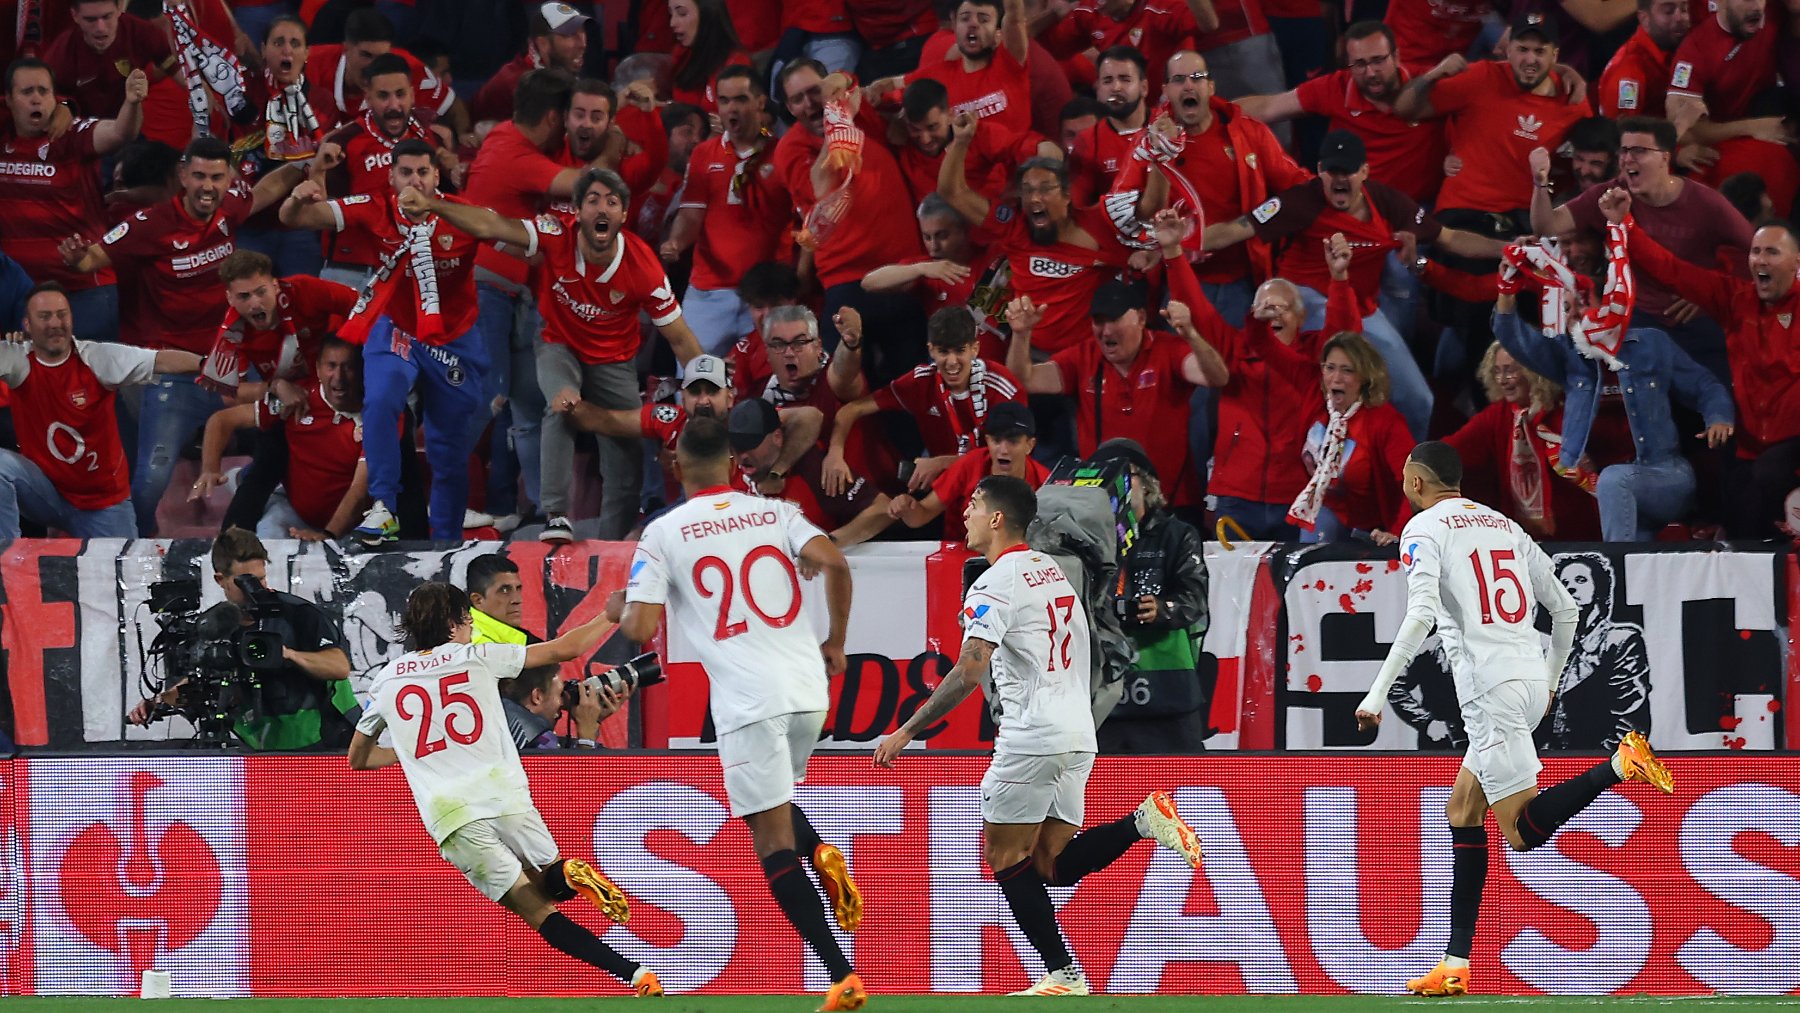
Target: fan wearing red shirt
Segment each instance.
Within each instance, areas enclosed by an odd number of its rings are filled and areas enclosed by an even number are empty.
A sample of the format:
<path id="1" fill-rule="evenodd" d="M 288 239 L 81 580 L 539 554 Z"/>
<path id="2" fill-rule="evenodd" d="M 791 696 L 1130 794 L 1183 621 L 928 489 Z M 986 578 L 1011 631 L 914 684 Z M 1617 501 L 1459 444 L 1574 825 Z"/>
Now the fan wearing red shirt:
<path id="1" fill-rule="evenodd" d="M 1109 191 L 1113 178 L 1125 164 L 1137 142 L 1137 135 L 1149 121 L 1148 64 L 1143 54 L 1130 46 L 1114 46 L 1101 53 L 1096 62 L 1095 96 L 1106 112 L 1092 127 L 1079 132 L 1068 158 L 1073 198 L 1078 206 L 1091 206 Z"/>
<path id="2" fill-rule="evenodd" d="M 149 384 L 157 374 L 192 373 L 199 367 L 199 356 L 184 351 L 139 349 L 115 343 L 76 341 L 68 298 L 56 282 L 38 284 L 27 297 L 24 321 L 26 343 L 0 342 L 0 382 L 10 387 L 10 407 L 21 451 L 0 449 L 0 541 L 20 538 L 20 516 L 78 537 L 136 537 L 138 532 L 131 504 L 127 462 L 118 432 L 114 392 L 119 386 Z"/>
<path id="3" fill-rule="evenodd" d="M 772 161 L 776 142 L 763 127 L 764 90 L 750 67 L 732 66 L 721 72 L 716 81 L 718 115 L 725 129 L 719 136 L 700 143 L 689 158 L 680 203 L 670 231 L 659 252 L 664 263 L 674 264 L 691 245 L 695 253 L 683 310 L 707 352 L 717 354 L 751 329 L 750 311 L 736 293 L 737 283 L 752 266 L 775 259 L 783 248 L 792 214 L 791 202 Z"/>
<path id="4" fill-rule="evenodd" d="M 439 179 L 434 154 L 426 142 L 409 139 L 394 147 L 388 193 L 327 200 L 316 184 L 304 184 L 280 208 L 281 221 L 288 227 L 368 232 L 383 252 L 382 266 L 363 291 L 341 335 L 364 343 L 365 437 L 372 505 L 353 535 L 365 544 L 378 545 L 396 540 L 400 526 L 391 509 L 398 501 L 401 480 L 400 417 L 415 386 L 419 387 L 430 471 L 429 528 L 432 539 L 460 539 L 468 497 L 469 418 L 491 409 L 482 399 L 487 352 L 476 329 L 478 306 L 473 274 L 478 239 L 440 215 L 432 214 Z"/>
<path id="5" fill-rule="evenodd" d="M 1420 204 L 1431 205 L 1444 178 L 1443 165 L 1447 147 L 1442 119 L 1409 120 L 1394 114 L 1393 103 L 1411 75 L 1404 69 L 1391 27 L 1379 21 L 1364 21 L 1350 26 L 1343 34 L 1346 68 L 1307 80 L 1297 87 L 1277 95 L 1240 97 L 1236 101 L 1244 113 L 1266 123 L 1286 122 L 1305 114 L 1327 117 L 1330 130 L 1347 130 L 1361 138 L 1367 151 L 1371 179 L 1398 190 Z"/>
<path id="6" fill-rule="evenodd" d="M 412 88 L 419 96 L 431 120 L 449 119 L 457 109 L 457 98 L 449 82 L 436 76 L 408 51 L 395 45 L 393 25 L 376 9 L 363 9 L 352 12 L 345 21 L 344 42 L 340 45 L 314 45 L 308 54 L 305 73 L 314 109 L 331 121 L 320 124 L 329 128 L 353 121 L 364 109 L 363 83 L 367 64 L 377 57 L 391 52 L 407 62 Z M 467 130 L 467 123 L 461 123 L 459 132 Z"/>
<path id="7" fill-rule="evenodd" d="M 1021 402 L 1001 402 L 990 411 L 983 434 L 983 445 L 961 456 L 920 495 L 910 493 L 894 497 L 888 505 L 889 515 L 915 529 L 943 516 L 942 542 L 961 542 L 965 534 L 963 511 L 980 480 L 991 475 L 1005 475 L 1018 478 L 1037 488 L 1049 478 L 1049 470 L 1031 456 L 1037 445 L 1035 420 L 1028 406 Z"/>
<path id="8" fill-rule="evenodd" d="M 1172 302 L 1166 310 L 1181 337 L 1146 327 L 1146 294 L 1137 286 L 1116 279 L 1101 286 L 1090 303 L 1091 340 L 1056 352 L 1047 363 L 1031 363 L 1032 334 L 1044 315 L 1028 295 L 1014 300 L 1007 310 L 1014 337 L 1007 364 L 1030 393 L 1074 396 L 1079 453 L 1089 457 L 1103 441 L 1123 435 L 1145 447 L 1158 472 L 1173 477 L 1167 488 L 1172 505 L 1192 510 L 1200 508 L 1199 466 L 1189 453 L 1190 399 L 1195 387 L 1221 387 L 1229 380 L 1221 357 L 1196 329 L 1186 305 Z"/>
<path id="9" fill-rule="evenodd" d="M 675 135 L 680 131 L 667 129 L 656 105 L 654 87 L 647 81 L 636 81 L 618 96 L 608 83 L 592 78 L 576 79 L 566 118 L 567 143 L 551 153 L 562 167 L 581 170 L 592 167 L 615 168 L 635 196 L 629 213 L 633 231 L 654 242 L 641 226 L 648 216 L 660 235 L 661 214 L 651 206 L 657 193 L 671 197 L 685 170 L 687 154 L 679 149 Z M 571 198 L 552 202 L 549 210 L 573 215 L 575 208 Z M 694 121 L 702 121 L 698 110 L 692 110 Z M 618 137 L 624 141 L 622 148 L 614 148 Z"/>
<path id="10" fill-rule="evenodd" d="M 1789 136 L 1778 106 L 1763 108 L 1757 100 L 1775 87 L 1782 72 L 1783 46 L 1792 46 L 1791 31 L 1800 25 L 1793 0 L 1771 4 L 1766 0 L 1717 0 L 1713 16 L 1698 19 L 1676 50 L 1666 97 L 1667 116 L 1678 125 L 1692 124 L 1683 136 L 1690 142 L 1712 146 L 1719 151 L 1719 160 L 1695 176 L 1713 187 L 1735 172 L 1753 171 L 1764 178 L 1777 215 L 1786 217 L 1791 210 L 1793 194 L 1800 185 L 1800 171 L 1787 147 Z"/>
<path id="11" fill-rule="evenodd" d="M 1599 114 L 1611 118 L 1639 115 L 1662 118 L 1676 51 L 1689 32 L 1691 24 L 1687 0 L 1637 0 L 1637 30 L 1611 58 L 1602 73 L 1597 96 Z"/>
<path id="12" fill-rule="evenodd" d="M 978 335 L 974 319 L 963 307 L 947 307 L 934 313 L 928 324 L 928 348 L 931 361 L 869 395 L 845 405 L 834 418 L 824 475 L 826 492 L 837 492 L 855 479 L 844 457 L 850 430 L 864 417 L 883 412 L 904 412 L 912 417 L 922 438 L 924 455 L 916 460 L 907 487 L 915 494 L 922 492 L 960 456 L 977 449 L 990 409 L 1001 403 L 1023 400 L 1024 395 L 1016 380 L 1005 369 L 980 357 Z"/>
<path id="13" fill-rule="evenodd" d="M 905 141 L 888 143 L 906 177 L 913 205 L 936 192 L 943 158 L 952 137 L 952 118 L 947 88 L 937 80 L 925 77 L 908 85 L 904 91 L 896 127 L 905 137 Z M 978 131 L 964 167 L 976 190 L 991 201 L 999 199 L 1010 182 L 1011 167 L 1034 156 L 1062 158 L 1061 149 L 1034 133 L 1024 133 L 1007 140 L 998 132 Z M 889 139 L 889 133 L 870 135 L 880 139 Z"/>
<path id="14" fill-rule="evenodd" d="M 537 351 L 537 381 L 544 392 L 578 389 L 583 399 L 610 409 L 637 407 L 640 400 L 634 361 L 642 341 L 639 314 L 647 314 L 683 363 L 702 354 L 652 247 L 623 228 L 631 194 L 617 174 L 607 169 L 584 170 L 575 187 L 577 215 L 515 219 L 478 206 L 432 199 L 427 206 L 470 234 L 528 257 L 542 257 L 534 272 L 536 303 L 544 321 L 544 342 Z M 599 443 L 603 495 L 600 520 L 600 538 L 621 539 L 636 522 L 642 473 L 641 442 L 607 440 Z M 567 515 L 574 435 L 562 413 L 550 412 L 544 417 L 541 462 L 545 540 L 568 541 L 574 536 Z"/>
<path id="15" fill-rule="evenodd" d="M 825 532 L 839 548 L 862 543 L 894 523 L 888 513 L 889 497 L 878 490 L 874 481 L 861 477 L 836 493 L 826 492 L 823 477 L 825 454 L 815 446 L 801 456 L 790 472 L 777 471 L 777 462 L 789 453 L 779 411 L 767 400 L 755 399 L 737 404 L 728 416 L 727 427 L 733 453 L 746 484 L 757 494 L 796 503 L 808 520 Z"/>
<path id="16" fill-rule="evenodd" d="M 1049 5 L 1037 25 L 1036 39 L 1063 62 L 1087 52 L 1102 52 L 1117 46 L 1128 46 L 1139 51 L 1148 65 L 1162 67 L 1177 51 L 1193 48 L 1200 37 L 1219 28 L 1219 19 L 1209 0 L 1189 0 L 1184 7 L 1168 0 L 1086 0 L 1059 14 L 1056 5 Z M 1153 106 L 1161 96 L 1161 81 L 1150 84 L 1146 101 Z"/>
<path id="17" fill-rule="evenodd" d="M 920 201 L 917 217 L 926 255 L 876 269 L 863 277 L 862 288 L 872 292 L 910 292 L 928 314 L 949 307 L 964 308 L 974 320 L 978 330 L 979 354 L 990 361 L 1003 362 L 1007 346 L 1005 333 L 1001 329 L 1005 305 L 1012 298 L 1009 285 L 1010 269 L 1005 258 L 995 256 L 973 242 L 968 223 L 935 191 Z"/>
<path id="18" fill-rule="evenodd" d="M 1408 72 L 1416 75 L 1428 71 L 1447 57 L 1467 55 L 1473 45 L 1485 19 L 1493 8 L 1489 0 L 1466 0 L 1462 2 L 1444 2 L 1440 0 L 1388 0 L 1385 21 L 1395 36 L 1395 46 Z"/>
<path id="19" fill-rule="evenodd" d="M 243 222 L 292 190 L 306 170 L 294 163 L 265 175 L 252 189 L 234 176 L 229 146 L 216 138 L 201 137 L 189 144 L 179 167 L 180 194 L 121 220 L 93 246 L 76 236 L 62 246 L 65 261 L 76 273 L 90 273 L 116 266 L 121 280 L 121 339 L 150 348 L 177 348 L 203 356 L 210 350 L 226 305 L 218 265 L 233 252 Z M 132 493 L 141 536 L 149 537 L 156 531 L 156 511 L 182 447 L 220 404 L 219 396 L 185 378 L 161 377 L 143 401 Z M 329 156 L 322 153 L 317 167 L 329 169 Z"/>
<path id="20" fill-rule="evenodd" d="M 0 6 L 0 24 L 12 26 L 0 33 L 0 65 L 10 65 L 12 61 L 21 57 L 40 57 L 47 44 L 69 26 L 71 19 L 69 0 L 9 0 Z"/>
<path id="21" fill-rule="evenodd" d="M 1326 483 L 1314 517 L 1309 519 L 1299 515 L 1300 499 L 1290 514 L 1302 524 L 1302 542 L 1346 541 L 1358 532 L 1367 533 L 1377 545 L 1394 544 L 1412 510 L 1401 491 L 1401 475 L 1414 442 L 1400 414 L 1386 400 L 1385 370 L 1381 356 L 1359 333 L 1345 332 L 1327 339 L 1320 354 L 1321 386 L 1325 400 L 1308 431 L 1303 455 L 1315 481 Z M 1340 455 L 1331 454 L 1333 417 L 1348 417 Z M 1322 477 L 1316 469 L 1335 456 L 1336 472 Z"/>
<path id="22" fill-rule="evenodd" d="M 100 220 L 103 212 L 98 185 L 99 161 L 136 137 L 141 124 L 143 99 L 149 82 L 136 70 L 126 82 L 126 96 L 118 119 L 101 121 L 89 118 L 77 119 L 57 138 L 50 138 L 50 123 L 56 104 L 52 73 L 41 61 L 25 57 L 8 67 L 7 102 L 11 122 L 0 128 L 0 217 L 6 224 L 0 231 L 0 250 L 14 259 L 33 279 L 57 281 L 65 286 L 77 317 L 77 334 L 84 339 L 112 340 L 117 337 L 117 291 L 113 272 L 75 273 L 64 261 L 58 249 L 62 240 Z"/>
<path id="23" fill-rule="evenodd" d="M 228 307 L 199 379 L 201 384 L 236 398 L 247 371 L 254 369 L 265 386 L 278 378 L 296 382 L 309 379 L 322 342 L 333 335 L 349 316 L 358 298 L 357 292 L 345 286 L 307 276 L 276 277 L 274 264 L 264 253 L 240 249 L 222 260 L 218 274 L 225 287 Z"/>
<path id="24" fill-rule="evenodd" d="M 1005 144 L 1032 129 L 1032 90 L 1027 68 L 1030 47 L 1029 20 L 1023 0 L 964 0 L 954 10 L 952 25 L 956 48 L 942 60 L 928 61 L 902 79 L 890 79 L 876 84 L 870 89 L 879 95 L 927 77 L 946 85 L 953 117 L 967 112 L 987 121 Z"/>
<path id="25" fill-rule="evenodd" d="M 531 12 L 525 52 L 499 69 L 476 94 L 471 113 L 476 122 L 494 122 L 509 119 L 513 114 L 513 99 L 521 78 L 535 69 L 556 68 L 578 78 L 582 73 L 588 42 L 588 28 L 590 17 L 563 3 L 549 1 Z"/>
<path id="26" fill-rule="evenodd" d="M 1395 104 L 1395 113 L 1405 118 L 1447 117 L 1452 154 L 1462 160 L 1463 168 L 1447 180 L 1438 195 L 1438 208 L 1517 216 L 1530 205 L 1533 182 L 1525 161 L 1532 148 L 1558 149 L 1571 125 L 1590 114 L 1586 105 L 1568 101 L 1557 68 L 1557 30 L 1554 21 L 1536 12 L 1515 17 L 1505 60 L 1467 65 L 1455 55 L 1405 86 Z"/>
<path id="27" fill-rule="evenodd" d="M 42 56 L 64 93 L 73 100 L 78 114 L 99 118 L 118 116 L 126 99 L 127 81 L 132 72 L 141 70 L 154 82 L 172 74 L 177 62 L 166 33 L 152 22 L 123 11 L 123 0 L 73 0 L 69 8 L 75 25 L 63 31 L 44 48 Z"/>

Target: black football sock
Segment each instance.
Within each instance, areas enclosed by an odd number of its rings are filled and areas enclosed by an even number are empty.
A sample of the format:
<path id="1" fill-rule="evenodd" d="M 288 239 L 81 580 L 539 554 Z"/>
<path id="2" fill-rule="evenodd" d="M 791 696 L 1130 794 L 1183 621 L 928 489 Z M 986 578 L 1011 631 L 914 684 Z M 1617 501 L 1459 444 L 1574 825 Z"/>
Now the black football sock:
<path id="1" fill-rule="evenodd" d="M 834 983 L 852 973 L 853 969 L 828 926 L 821 896 L 801 867 L 794 850 L 783 850 L 764 857 L 761 861 L 771 892 L 791 924 L 824 964 Z"/>
<path id="2" fill-rule="evenodd" d="M 1585 808 L 1604 791 L 1621 782 L 1609 759 L 1588 770 L 1543 791 L 1526 804 L 1517 822 L 1517 829 L 1527 851 L 1546 843 L 1563 824 Z"/>
<path id="3" fill-rule="evenodd" d="M 577 892 L 568 885 L 564 872 L 564 860 L 559 859 L 544 870 L 542 881 L 542 887 L 546 895 L 552 900 L 559 903 L 571 900 L 577 896 Z"/>
<path id="4" fill-rule="evenodd" d="M 791 804 L 793 829 L 796 843 L 795 853 L 810 861 L 816 848 L 822 843 L 822 839 L 801 807 L 796 804 Z"/>
<path id="5" fill-rule="evenodd" d="M 1113 822 L 1097 826 L 1077 834 L 1057 857 L 1050 886 L 1072 886 L 1088 874 L 1106 868 L 1142 838 L 1137 830 L 1135 812 Z"/>
<path id="6" fill-rule="evenodd" d="M 1445 954 L 1467 960 L 1472 947 L 1480 905 L 1488 870 L 1488 836 L 1485 826 L 1464 827 L 1452 825 L 1450 829 L 1453 846 L 1453 876 L 1451 894 L 1450 934 Z"/>
<path id="7" fill-rule="evenodd" d="M 624 957 L 586 928 L 559 912 L 553 912 L 537 929 L 543 939 L 557 950 L 609 973 L 628 985 L 641 965 Z"/>
<path id="8" fill-rule="evenodd" d="M 1069 968 L 1074 962 L 1060 933 L 1053 904 L 1044 881 L 1029 857 L 1013 866 L 995 873 L 995 877 L 1019 926 L 1050 972 Z"/>

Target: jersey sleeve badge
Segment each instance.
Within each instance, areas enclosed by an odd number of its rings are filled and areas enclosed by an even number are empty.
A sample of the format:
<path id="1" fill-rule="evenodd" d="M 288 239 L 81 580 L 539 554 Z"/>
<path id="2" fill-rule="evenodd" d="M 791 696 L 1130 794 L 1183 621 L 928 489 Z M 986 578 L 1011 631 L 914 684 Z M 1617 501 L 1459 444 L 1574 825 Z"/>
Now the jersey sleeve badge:
<path id="1" fill-rule="evenodd" d="M 673 424 L 678 421 L 680 414 L 679 409 L 671 405 L 658 405 L 653 408 L 652 417 L 656 422 L 664 424 Z"/>
<path id="2" fill-rule="evenodd" d="M 1638 108 L 1639 100 L 1639 82 L 1629 79 L 1622 79 L 1619 83 L 1617 97 L 1617 107 L 1622 110 L 1628 109 L 1634 110 Z"/>
<path id="3" fill-rule="evenodd" d="M 535 220 L 535 225 L 541 235 L 558 236 L 563 235 L 563 227 L 561 219 L 557 216 L 552 214 L 541 214 Z"/>
<path id="4" fill-rule="evenodd" d="M 1671 88 L 1687 88 L 1690 84 L 1693 68 L 1690 62 L 1682 61 L 1675 64 L 1671 79 Z"/>
<path id="5" fill-rule="evenodd" d="M 122 221 L 103 236 L 102 240 L 103 244 L 108 245 L 114 244 L 125 237 L 129 230 L 129 225 L 128 221 Z"/>
<path id="6" fill-rule="evenodd" d="M 1405 569 L 1409 572 L 1412 570 L 1417 558 L 1419 546 L 1419 542 L 1411 542 L 1401 554 L 1400 561 Z"/>
<path id="7" fill-rule="evenodd" d="M 1271 197 L 1253 210 L 1252 217 L 1260 224 L 1267 224 L 1279 213 L 1282 203 L 1279 197 Z"/>

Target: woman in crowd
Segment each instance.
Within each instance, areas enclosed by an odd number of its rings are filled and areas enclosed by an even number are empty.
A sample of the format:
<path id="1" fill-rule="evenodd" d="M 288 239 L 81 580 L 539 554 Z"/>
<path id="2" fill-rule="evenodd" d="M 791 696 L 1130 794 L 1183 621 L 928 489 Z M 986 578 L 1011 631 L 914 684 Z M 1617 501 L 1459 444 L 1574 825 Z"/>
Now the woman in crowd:
<path id="1" fill-rule="evenodd" d="M 726 65 L 750 65 L 750 57 L 743 50 L 723 0 L 671 0 L 669 6 L 671 30 L 675 43 L 672 53 L 673 101 L 701 107 L 709 116 L 717 112 L 715 78 Z"/>
<path id="2" fill-rule="evenodd" d="M 1400 487 L 1400 476 L 1414 442 L 1400 413 L 1389 402 L 1389 377 L 1383 358 L 1359 332 L 1340 332 L 1324 343 L 1319 360 L 1320 386 L 1326 401 L 1308 431 L 1303 457 L 1312 476 L 1293 504 L 1288 517 L 1303 528 L 1302 542 L 1328 542 L 1363 536 L 1379 545 L 1393 544 L 1410 512 Z"/>

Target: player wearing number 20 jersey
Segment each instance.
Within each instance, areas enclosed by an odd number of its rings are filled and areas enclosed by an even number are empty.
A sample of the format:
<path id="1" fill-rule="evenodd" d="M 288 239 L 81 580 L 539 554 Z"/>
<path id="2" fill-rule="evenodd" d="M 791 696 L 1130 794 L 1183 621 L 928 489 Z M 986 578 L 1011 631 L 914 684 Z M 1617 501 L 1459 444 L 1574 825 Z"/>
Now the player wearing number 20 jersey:
<path id="1" fill-rule="evenodd" d="M 1544 716 L 1573 642 L 1579 608 L 1555 577 L 1550 559 L 1513 520 L 1461 495 L 1462 464 L 1454 448 L 1436 440 L 1414 447 L 1402 473 L 1403 492 L 1417 511 L 1400 537 L 1401 561 L 1408 574 L 1408 610 L 1376 681 L 1356 710 L 1362 728 L 1378 728 L 1389 691 L 1435 624 L 1448 658 L 1469 739 L 1468 751 L 1446 806 L 1453 849 L 1450 934 L 1444 958 L 1430 973 L 1406 983 L 1412 993 L 1434 996 L 1465 994 L 1469 989 L 1469 959 L 1488 861 L 1485 817 L 1490 808 L 1509 844 L 1518 852 L 1537 848 L 1603 792 L 1625 780 L 1642 780 L 1671 793 L 1672 779 L 1638 731 L 1627 734 L 1612 759 L 1539 793 L 1536 779 L 1541 768 L 1531 735 Z M 1552 617 L 1552 647 L 1547 664 L 1534 620 L 1540 604 Z"/>
<path id="2" fill-rule="evenodd" d="M 472 629 L 467 593 L 447 583 L 429 582 L 413 589 L 402 624 L 409 653 L 387 664 L 372 682 L 370 699 L 348 750 L 352 769 L 371 769 L 399 761 L 425 825 L 443 855 L 485 896 L 525 919 L 552 947 L 614 975 L 643 997 L 663 994 L 655 973 L 617 953 L 591 932 L 558 912 L 554 903 L 584 896 L 614 921 L 625 922 L 631 912 L 622 892 L 584 860 L 562 858 L 530 796 L 529 786 L 502 707 L 498 682 L 519 676 L 525 668 L 562 663 L 592 653 L 610 624 L 601 616 L 554 640 L 530 645 L 471 643 Z M 391 747 L 376 745 L 383 730 L 391 733 Z"/>

